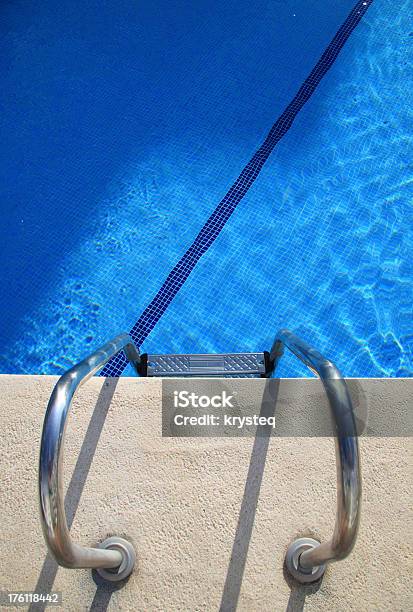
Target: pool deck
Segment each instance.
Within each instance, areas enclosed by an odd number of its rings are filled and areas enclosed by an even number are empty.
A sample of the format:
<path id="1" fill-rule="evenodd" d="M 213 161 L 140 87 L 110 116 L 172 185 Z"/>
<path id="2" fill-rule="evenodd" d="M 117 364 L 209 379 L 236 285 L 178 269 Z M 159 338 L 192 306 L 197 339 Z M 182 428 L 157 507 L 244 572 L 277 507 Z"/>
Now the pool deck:
<path id="1" fill-rule="evenodd" d="M 276 409 L 295 416 L 296 436 L 263 438 L 161 438 L 161 381 L 157 379 L 90 379 L 75 398 L 66 436 L 65 467 L 70 494 L 67 499 L 67 516 L 74 517 L 71 532 L 74 540 L 91 545 L 111 534 L 124 535 L 135 543 L 139 567 L 120 591 L 93 581 L 89 571 L 61 569 L 47 556 L 39 519 L 37 493 L 37 465 L 43 416 L 56 376 L 0 376 L 0 381 L 0 404 L 2 484 L 0 491 L 2 535 L 0 542 L 1 588 L 14 591 L 62 591 L 64 611 L 120 609 L 133 611 L 174 610 L 307 611 L 377 610 L 394 612 L 411 609 L 413 565 L 410 537 L 412 530 L 412 444 L 407 425 L 405 437 L 363 436 L 360 440 L 363 483 L 363 501 L 359 536 L 351 557 L 329 566 L 321 585 L 306 588 L 293 583 L 283 571 L 283 559 L 289 543 L 298 535 L 312 535 L 324 541 L 331 536 L 335 513 L 335 465 L 333 441 L 326 437 L 310 437 L 309 421 L 328 410 L 318 379 L 281 379 Z M 357 379 L 348 383 L 356 405 L 372 414 L 382 428 L 400 415 L 407 418 L 413 394 L 413 379 Z M 252 403 L 263 395 L 267 380 L 249 380 Z"/>

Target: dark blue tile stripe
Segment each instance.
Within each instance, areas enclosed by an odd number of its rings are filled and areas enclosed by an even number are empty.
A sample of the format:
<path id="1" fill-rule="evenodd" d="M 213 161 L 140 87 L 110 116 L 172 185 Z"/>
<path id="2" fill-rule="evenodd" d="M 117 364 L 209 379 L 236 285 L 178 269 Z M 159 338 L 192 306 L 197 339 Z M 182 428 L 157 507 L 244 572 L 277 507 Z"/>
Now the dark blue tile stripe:
<path id="1" fill-rule="evenodd" d="M 129 333 L 138 347 L 146 339 L 190 274 L 199 260 L 216 239 L 237 206 L 254 182 L 273 149 L 290 128 L 296 116 L 314 92 L 321 80 L 333 64 L 348 38 L 363 16 L 373 0 L 364 0 L 357 3 L 341 26 L 309 75 L 299 89 L 297 93 L 274 124 L 262 145 L 258 149 L 207 221 L 189 248 L 170 273 L 157 294 L 141 315 Z M 120 376 L 127 364 L 123 351 L 110 360 L 102 371 L 100 376 Z"/>

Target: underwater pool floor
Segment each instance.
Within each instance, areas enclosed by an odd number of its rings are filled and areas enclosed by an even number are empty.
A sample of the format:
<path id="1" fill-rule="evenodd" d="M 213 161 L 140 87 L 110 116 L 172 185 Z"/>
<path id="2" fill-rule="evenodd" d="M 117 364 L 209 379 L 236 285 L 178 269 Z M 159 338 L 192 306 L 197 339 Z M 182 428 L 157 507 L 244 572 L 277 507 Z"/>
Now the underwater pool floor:
<path id="1" fill-rule="evenodd" d="M 146 353 L 246 352 L 268 350 L 277 329 L 288 326 L 337 363 L 345 376 L 410 376 L 413 372 L 411 319 L 412 285 L 411 146 L 408 112 L 412 95 L 405 75 L 411 59 L 407 1 L 395 7 L 390 1 L 344 2 L 327 8 L 321 0 L 304 7 L 294 1 L 279 5 L 236 3 L 211 8 L 206 2 L 184 7 L 158 2 L 138 9 L 129 1 L 101 11 L 94 1 L 77 12 L 64 2 L 57 17 L 50 1 L 42 7 L 39 28 L 33 30 L 29 8 L 19 20 L 14 7 L 6 7 L 5 53 L 14 70 L 5 76 L 5 145 L 2 152 L 7 181 L 3 198 L 6 222 L 2 256 L 7 291 L 1 295 L 3 352 L 0 372 L 58 374 L 119 331 L 129 331 Z M 308 375 L 292 357 L 280 365 L 279 376 Z M 126 364 L 120 356 L 103 370 L 106 375 L 121 375 Z"/>

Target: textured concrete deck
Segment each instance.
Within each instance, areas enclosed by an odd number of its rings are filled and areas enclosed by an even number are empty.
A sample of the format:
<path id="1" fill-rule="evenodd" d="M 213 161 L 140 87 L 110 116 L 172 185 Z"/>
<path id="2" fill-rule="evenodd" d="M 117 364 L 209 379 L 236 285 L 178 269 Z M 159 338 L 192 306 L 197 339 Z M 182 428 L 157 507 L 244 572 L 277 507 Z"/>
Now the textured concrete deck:
<path id="1" fill-rule="evenodd" d="M 234 610 L 246 611 L 353 610 L 407 611 L 413 609 L 412 590 L 411 508 L 412 444 L 408 437 L 367 437 L 360 440 L 363 475 L 363 505 L 359 539 L 350 558 L 330 566 L 319 588 L 295 586 L 283 573 L 284 551 L 295 536 L 310 534 L 322 539 L 330 537 L 335 515 L 335 472 L 333 442 L 330 438 L 161 438 L 161 381 L 144 379 L 90 379 L 75 398 L 67 434 L 66 458 L 67 508 L 75 540 L 91 545 L 111 534 L 125 535 L 135 543 L 138 556 L 138 569 L 120 591 L 93 581 L 90 571 L 58 569 L 46 552 L 38 516 L 37 467 L 40 435 L 46 403 L 56 379 L 52 377 L 0 376 L 1 462 L 1 491 L 0 588 L 18 590 L 63 591 L 63 610 L 193 611 Z M 366 380 L 358 383 L 370 405 L 377 404 L 386 419 L 410 406 L 413 389 L 413 380 Z M 280 409 L 291 411 L 291 415 L 303 414 L 305 409 L 328 410 L 320 396 L 319 380 L 281 380 L 279 391 Z M 251 381 L 251 395 L 263 393 L 265 380 Z"/>

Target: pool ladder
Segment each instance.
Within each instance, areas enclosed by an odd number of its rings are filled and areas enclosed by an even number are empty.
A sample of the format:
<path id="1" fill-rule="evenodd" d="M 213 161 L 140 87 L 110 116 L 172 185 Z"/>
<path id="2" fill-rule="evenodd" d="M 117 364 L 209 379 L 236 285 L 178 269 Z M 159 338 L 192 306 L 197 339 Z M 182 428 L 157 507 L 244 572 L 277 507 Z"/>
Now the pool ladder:
<path id="1" fill-rule="evenodd" d="M 63 448 L 66 422 L 74 394 L 80 386 L 107 363 L 111 358 L 122 350 L 139 376 L 179 377 L 183 376 L 248 377 L 271 377 L 286 347 L 320 378 L 325 389 L 335 425 L 335 439 L 337 478 L 337 507 L 335 525 L 332 538 L 328 542 L 321 543 L 311 538 L 299 538 L 292 542 L 287 551 L 285 561 L 288 571 L 300 583 L 314 582 L 323 576 L 327 563 L 343 559 L 351 552 L 356 539 L 360 513 L 361 493 L 361 477 L 357 436 L 351 400 L 344 380 L 335 365 L 306 343 L 288 330 L 282 330 L 277 334 L 270 352 L 214 355 L 141 355 L 128 334 L 121 334 L 66 372 L 58 381 L 53 391 L 46 410 L 41 441 L 39 468 L 39 489 L 41 522 L 47 546 L 58 563 L 66 568 L 94 568 L 108 581 L 122 581 L 130 575 L 135 565 L 135 552 L 131 543 L 124 538 L 111 537 L 95 547 L 84 547 L 73 542 L 67 524 L 64 503 L 63 470 Z"/>

